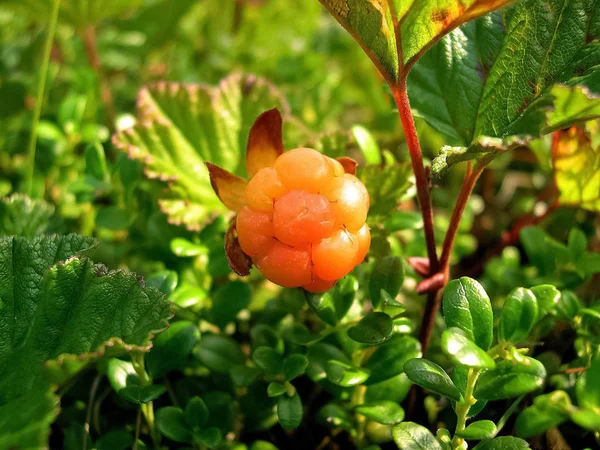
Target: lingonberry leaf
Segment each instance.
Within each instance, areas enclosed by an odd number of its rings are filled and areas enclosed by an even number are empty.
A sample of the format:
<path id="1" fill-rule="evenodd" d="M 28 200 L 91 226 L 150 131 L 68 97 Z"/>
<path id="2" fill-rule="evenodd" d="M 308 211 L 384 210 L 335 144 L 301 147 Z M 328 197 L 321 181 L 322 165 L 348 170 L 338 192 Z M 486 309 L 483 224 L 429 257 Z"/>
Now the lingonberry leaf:
<path id="1" fill-rule="evenodd" d="M 244 363 L 245 357 L 238 343 L 228 336 L 214 335 L 202 336 L 197 348 L 196 353 L 200 361 L 210 369 L 218 373 L 226 373 L 230 371 L 232 367 Z"/>
<path id="2" fill-rule="evenodd" d="M 187 321 L 178 321 L 171 324 L 169 328 L 155 338 L 151 351 L 146 355 L 145 360 L 147 370 L 154 378 L 161 377 L 170 371 L 183 369 L 193 349 L 200 339 L 200 332 L 198 328 L 194 323 Z"/>
<path id="3" fill-rule="evenodd" d="M 541 387 L 546 376 L 546 371 L 543 364 L 533 358 L 527 357 L 523 357 L 523 362 L 510 361 L 506 360 L 499 362 L 494 369 L 487 370 L 479 377 L 474 394 L 475 398 L 485 400 L 496 400 L 517 397 Z"/>
<path id="4" fill-rule="evenodd" d="M 296 391 L 293 396 L 283 395 L 279 396 L 277 400 L 277 414 L 281 425 L 284 429 L 288 430 L 297 428 L 301 423 L 303 415 L 303 407 L 301 399 Z"/>
<path id="5" fill-rule="evenodd" d="M 405 415 L 404 410 L 399 404 L 393 401 L 384 401 L 386 400 L 377 402 L 361 404 L 355 408 L 355 411 L 376 422 L 387 425 L 394 425 L 402 421 Z"/>
<path id="6" fill-rule="evenodd" d="M 569 395 L 564 391 L 558 390 L 547 394 L 538 396 L 534 400 L 534 404 L 521 412 L 516 419 L 515 426 L 516 435 L 520 437 L 527 438 L 544 433 L 549 429 L 559 425 L 569 419 L 569 411 L 572 407 Z"/>
<path id="7" fill-rule="evenodd" d="M 374 307 L 380 306 L 381 298 L 381 291 L 384 290 L 389 294 L 391 298 L 395 298 L 398 294 L 404 280 L 404 267 L 401 258 L 396 256 L 385 256 L 375 262 L 369 281 L 369 292 L 371 301 Z"/>
<path id="8" fill-rule="evenodd" d="M 537 299 L 531 290 L 524 288 L 516 288 L 507 295 L 502 310 L 498 327 L 498 340 L 517 343 L 527 338 L 538 318 L 538 304 Z"/>
<path id="9" fill-rule="evenodd" d="M 456 327 L 465 332 L 467 337 L 484 350 L 489 349 L 493 338 L 493 314 L 490 300 L 484 289 L 476 280 L 467 277 L 463 277 L 459 279 L 451 281 L 446 287 L 443 294 L 443 310 L 445 322 L 448 327 Z"/>
<path id="10" fill-rule="evenodd" d="M 495 13 L 466 24 L 447 35 L 419 61 L 409 75 L 408 85 L 413 107 L 428 123 L 446 136 L 451 144 L 462 147 L 446 147 L 432 165 L 433 173 L 439 175 L 450 165 L 460 161 L 488 156 L 492 157 L 530 139 L 600 115 L 600 84 L 596 75 L 600 42 L 600 28 L 597 24 L 597 2 L 570 2 L 566 4 L 559 0 L 542 3 L 532 0 L 526 0 L 501 13 Z M 498 138 L 482 146 L 481 139 Z"/>
<path id="11" fill-rule="evenodd" d="M 192 431 L 185 419 L 185 415 L 182 409 L 177 407 L 168 406 L 159 409 L 156 413 L 156 425 L 158 429 L 163 435 L 176 442 L 184 443 L 188 443 L 192 441 Z"/>
<path id="12" fill-rule="evenodd" d="M 244 155 L 250 127 L 258 115 L 269 108 L 280 107 L 285 114 L 288 108 L 283 96 L 271 85 L 263 79 L 235 74 L 221 81 L 218 87 L 172 83 L 159 83 L 148 86 L 139 91 L 138 102 L 140 119 L 137 125 L 113 136 L 113 142 L 118 149 L 128 153 L 129 157 L 144 163 L 146 177 L 169 182 L 170 190 L 162 193 L 158 199 L 160 207 L 167 215 L 170 222 L 183 225 L 192 230 L 199 230 L 205 225 L 215 211 L 226 211 L 211 187 L 205 162 L 210 162 L 227 172 L 240 176 L 246 176 Z"/>
<path id="13" fill-rule="evenodd" d="M 482 421 L 477 421 L 470 424 L 463 430 L 457 433 L 457 435 L 465 439 L 472 440 L 477 440 L 490 439 L 494 437 L 497 431 L 497 428 L 493 421 L 487 420 L 480 420 Z"/>
<path id="14" fill-rule="evenodd" d="M 409 379 L 419 386 L 449 398 L 456 401 L 462 401 L 462 396 L 458 389 L 454 384 L 446 372 L 440 366 L 429 360 L 419 358 L 415 358 L 406 362 L 404 366 L 404 370 Z"/>
<path id="15" fill-rule="evenodd" d="M 378 345 L 388 340 L 393 335 L 394 329 L 394 325 L 392 319 L 388 314 L 381 312 L 372 312 L 361 319 L 358 324 L 348 329 L 348 336 L 355 341 L 369 345 Z"/>
<path id="16" fill-rule="evenodd" d="M 346 387 L 352 387 L 363 383 L 369 377 L 369 372 L 340 361 L 331 360 L 326 363 L 326 371 L 328 380 L 339 386 Z"/>
<path id="17" fill-rule="evenodd" d="M 451 327 L 443 332 L 441 344 L 442 349 L 456 365 L 463 365 L 468 367 L 483 368 L 492 368 L 496 365 L 493 360 L 487 353 L 468 338 L 463 330 L 455 327 Z"/>
<path id="18" fill-rule="evenodd" d="M 425 427 L 413 422 L 404 422 L 395 426 L 392 430 L 394 441 L 400 450 L 443 450 L 442 446 L 436 439 L 434 435 Z"/>
<path id="19" fill-rule="evenodd" d="M 395 335 L 387 342 L 379 346 L 367 361 L 364 366 L 372 373 L 365 384 L 370 385 L 381 382 L 401 374 L 404 370 L 405 363 L 410 359 L 421 357 L 421 345 L 416 339 L 410 336 Z"/>
<path id="20" fill-rule="evenodd" d="M 445 0 L 441 2 L 431 0 L 402 2 L 398 0 L 371 1 L 347 0 L 319 0 L 336 19 L 356 40 L 388 82 L 395 83 L 403 79 L 410 68 L 434 43 L 451 30 L 463 23 L 509 3 L 511 0 Z"/>
<path id="21" fill-rule="evenodd" d="M 484 440 L 474 447 L 473 450 L 523 450 L 530 449 L 529 444 L 524 440 L 516 437 L 508 436 L 503 436 L 492 439 Z"/>

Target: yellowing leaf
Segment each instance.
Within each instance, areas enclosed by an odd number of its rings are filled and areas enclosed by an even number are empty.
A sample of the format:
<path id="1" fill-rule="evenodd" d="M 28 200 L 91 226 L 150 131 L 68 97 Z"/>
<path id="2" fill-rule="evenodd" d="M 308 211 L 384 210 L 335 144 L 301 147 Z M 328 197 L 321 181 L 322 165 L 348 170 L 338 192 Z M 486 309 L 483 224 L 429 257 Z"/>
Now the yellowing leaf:
<path id="1" fill-rule="evenodd" d="M 389 83 L 394 84 L 405 79 L 409 69 L 422 55 L 425 51 L 446 34 L 463 23 L 511 3 L 514 0 L 319 0 L 345 29 L 355 38 Z"/>
<path id="2" fill-rule="evenodd" d="M 282 139 L 282 119 L 279 111 L 275 108 L 261 114 L 254 123 L 250 131 L 246 153 L 246 164 L 248 173 L 250 177 L 254 176 L 261 168 L 272 166 L 279 155 L 283 153 L 284 149 Z"/>
<path id="3" fill-rule="evenodd" d="M 561 204 L 579 206 L 589 210 L 600 211 L 600 148 L 593 148 L 592 144 L 584 129 L 573 127 L 567 130 L 558 131 L 554 133 L 552 154 L 556 184 L 559 190 L 559 200 Z"/>
<path id="4" fill-rule="evenodd" d="M 246 203 L 245 189 L 247 184 L 247 181 L 230 173 L 227 171 L 211 163 L 205 163 L 209 171 L 211 184 L 216 194 L 226 207 L 233 211 L 238 212 Z"/>

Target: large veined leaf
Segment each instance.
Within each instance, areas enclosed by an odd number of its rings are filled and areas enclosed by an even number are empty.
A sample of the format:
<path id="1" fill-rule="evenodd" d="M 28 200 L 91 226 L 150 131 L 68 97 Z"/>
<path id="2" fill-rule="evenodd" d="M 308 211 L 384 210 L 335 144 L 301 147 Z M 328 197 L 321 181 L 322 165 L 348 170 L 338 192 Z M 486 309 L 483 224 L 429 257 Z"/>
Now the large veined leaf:
<path id="1" fill-rule="evenodd" d="M 43 369 L 47 370 L 53 382 L 59 383 L 92 360 L 105 354 L 117 354 L 126 351 L 148 351 L 151 336 L 166 327 L 170 312 L 169 302 L 156 290 L 143 287 L 143 283 L 134 274 L 121 271 L 110 272 L 104 266 L 96 265 L 80 255 L 89 251 L 95 244 L 92 239 L 69 234 L 69 236 L 39 237 L 31 240 L 16 237 L 0 238 L 0 406 L 22 395 L 43 380 Z"/>
<path id="2" fill-rule="evenodd" d="M 354 37 L 371 59 L 385 78 L 391 83 L 395 83 L 403 79 L 410 68 L 426 50 L 447 33 L 461 24 L 507 4 L 513 0 L 319 0 L 345 29 Z"/>
<path id="3" fill-rule="evenodd" d="M 41 234 L 46 230 L 49 218 L 54 214 L 54 207 L 42 200 L 33 200 L 26 196 L 21 194 L 14 194 L 12 196 L 0 199 L 0 236 L 7 235 L 17 235 L 27 237 L 31 237 Z"/>
<path id="4" fill-rule="evenodd" d="M 564 205 L 572 205 L 595 211 L 600 211 L 600 148 L 594 148 L 584 129 L 573 127 L 571 129 L 555 132 L 552 153 L 555 181 L 559 191 L 559 202 Z"/>
<path id="5" fill-rule="evenodd" d="M 122 14 L 133 10 L 143 2 L 140 0 L 62 0 L 60 6 L 60 19 L 65 22 L 78 28 L 83 28 L 96 25 L 108 18 Z M 51 0 L 9 0 L 10 3 L 20 7 L 33 18 L 37 20 L 44 20 L 49 16 L 53 1 Z"/>
<path id="6" fill-rule="evenodd" d="M 600 117 L 600 29 L 599 2 L 586 0 L 552 0 L 545 2 L 526 0 L 503 12 L 497 12 L 464 25 L 447 35 L 438 43 L 415 65 L 407 79 L 413 107 L 427 122 L 447 137 L 452 143 L 463 147 L 447 147 L 442 150 L 442 161 L 432 164 L 433 172 L 440 174 L 449 164 L 507 150 L 524 142 L 514 137 L 536 137 L 577 122 Z M 453 160 L 448 158 L 448 153 L 461 156 Z M 481 139 L 488 139 L 483 147 Z"/>
<path id="7" fill-rule="evenodd" d="M 172 83 L 159 83 L 142 89 L 138 95 L 139 123 L 132 128 L 116 134 L 113 139 L 117 148 L 128 153 L 130 158 L 138 160 L 145 164 L 145 172 L 148 177 L 168 181 L 170 187 L 158 201 L 162 209 L 168 216 L 171 223 L 184 225 L 192 230 L 199 230 L 212 215 L 226 210 L 211 187 L 205 162 L 210 162 L 226 170 L 244 176 L 245 172 L 244 156 L 250 127 L 258 115 L 268 109 L 279 106 L 286 113 L 288 108 L 284 98 L 272 85 L 260 78 L 235 74 L 221 81 L 218 87 Z"/>

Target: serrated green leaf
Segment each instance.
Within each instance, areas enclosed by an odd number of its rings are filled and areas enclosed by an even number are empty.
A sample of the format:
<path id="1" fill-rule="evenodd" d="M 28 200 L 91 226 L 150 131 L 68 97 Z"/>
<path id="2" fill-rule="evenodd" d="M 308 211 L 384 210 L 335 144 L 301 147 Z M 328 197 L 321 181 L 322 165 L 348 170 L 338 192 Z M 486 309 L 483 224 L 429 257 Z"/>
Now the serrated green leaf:
<path id="1" fill-rule="evenodd" d="M 215 88 L 196 85 L 169 83 L 160 83 L 143 88 L 139 93 L 138 102 L 140 119 L 138 125 L 115 135 L 113 141 L 118 149 L 128 153 L 130 157 L 145 163 L 145 176 L 171 182 L 168 194 L 158 199 L 161 208 L 167 215 L 171 223 L 184 225 L 191 230 L 200 230 L 207 222 L 212 214 L 226 210 L 211 187 L 205 162 L 211 162 L 228 171 L 244 175 L 246 142 L 251 125 L 259 114 L 274 107 L 287 108 L 285 101 L 272 85 L 260 78 L 235 74 L 226 78 Z"/>
<path id="2" fill-rule="evenodd" d="M 156 413 L 156 425 L 158 429 L 163 435 L 176 442 L 185 443 L 190 443 L 192 440 L 192 433 L 185 420 L 184 412 L 180 408 L 167 406 L 159 409 Z"/>
<path id="3" fill-rule="evenodd" d="M 226 373 L 230 371 L 232 367 L 244 363 L 245 357 L 238 343 L 230 337 L 218 335 L 208 335 L 201 338 L 197 348 L 197 355 L 200 361 L 210 369 L 218 373 Z"/>
<path id="4" fill-rule="evenodd" d="M 388 218 L 390 211 L 394 210 L 400 203 L 410 198 L 415 195 L 414 184 L 414 178 L 410 164 L 400 163 L 399 164 L 382 167 L 379 165 L 370 165 L 363 167 L 359 167 L 357 173 L 358 178 L 364 183 L 369 193 L 370 198 L 369 223 L 376 224 L 383 217 Z"/>
<path id="5" fill-rule="evenodd" d="M 369 345 L 378 345 L 388 340 L 393 335 L 394 329 L 394 325 L 392 319 L 388 314 L 381 312 L 372 312 L 362 318 L 358 324 L 348 329 L 348 336 L 352 339 L 358 342 Z"/>
<path id="6" fill-rule="evenodd" d="M 484 350 L 488 350 L 492 342 L 493 336 L 493 314 L 490 301 L 488 296 L 484 289 L 477 281 L 467 277 L 463 277 L 459 279 L 451 281 L 446 287 L 443 294 L 443 310 L 445 322 L 448 327 L 456 327 L 465 332 L 467 337 Z"/>
<path id="7" fill-rule="evenodd" d="M 429 124 L 448 137 L 451 143 L 464 147 L 455 160 L 443 158 L 433 163 L 434 173 L 440 173 L 455 162 L 480 157 L 475 140 L 482 136 L 505 139 L 510 136 L 520 136 L 526 140 L 600 115 L 600 85 L 597 75 L 599 39 L 599 27 L 594 25 L 597 2 L 574 1 L 567 3 L 555 0 L 543 4 L 533 0 L 521 1 L 503 14 L 495 13 L 466 24 L 448 34 L 419 61 L 410 73 L 408 85 L 413 107 Z M 506 151 L 507 145 L 497 146 L 499 151 Z"/>
<path id="8" fill-rule="evenodd" d="M 74 256 L 64 262 L 53 265 L 56 261 L 77 253 L 89 251 L 94 240 L 70 235 L 38 238 L 30 241 L 19 238 L 0 238 L 0 271 L 2 279 L 7 281 L 0 287 L 3 308 L 0 320 L 5 320 L 0 329 L 5 334 L 0 345 L 0 404 L 27 391 L 39 380 L 44 366 L 46 375 L 59 384 L 98 357 L 109 354 L 114 355 L 128 351 L 148 351 L 150 339 L 155 333 L 164 329 L 171 314 L 169 302 L 156 290 L 144 288 L 136 275 L 121 271 L 109 272 L 104 266 L 94 265 L 91 261 Z"/>
<path id="9" fill-rule="evenodd" d="M 8 449 L 13 448 L 43 448 L 48 446 L 48 437 L 50 433 L 50 426 L 59 413 L 59 399 L 48 386 L 42 385 L 31 390 L 22 396 L 14 398 L 10 401 L 0 406 L 0 448 Z"/>
<path id="10" fill-rule="evenodd" d="M 521 395 L 532 391 L 542 386 L 546 375 L 546 371 L 543 365 L 538 361 L 529 357 L 523 357 L 523 363 L 504 360 L 498 363 L 495 368 L 485 371 L 479 378 L 475 390 L 474 396 L 479 399 L 486 400 L 496 400 L 517 397 Z"/>
<path id="11" fill-rule="evenodd" d="M 470 424 L 462 431 L 457 433 L 457 435 L 465 439 L 472 440 L 476 440 L 489 439 L 493 438 L 497 431 L 497 428 L 493 421 L 487 420 L 480 420 L 482 421 L 477 421 Z"/>
<path id="12" fill-rule="evenodd" d="M 416 384 L 427 389 L 456 401 L 462 401 L 462 395 L 452 381 L 448 375 L 440 366 L 429 360 L 419 358 L 415 358 L 406 362 L 404 366 L 404 370 L 409 379 Z"/>
<path id="13" fill-rule="evenodd" d="M 369 372 L 352 366 L 351 365 L 340 361 L 332 360 L 327 362 L 325 367 L 328 380 L 339 386 L 346 387 L 352 387 L 363 383 L 369 377 Z"/>
<path id="14" fill-rule="evenodd" d="M 9 197 L 0 198 L 0 236 L 8 236 L 15 235 L 30 238 L 44 233 L 47 228 L 49 219 L 54 213 L 54 207 L 42 200 L 33 200 L 22 194 L 14 194 Z"/>
<path id="15" fill-rule="evenodd" d="M 421 425 L 411 422 L 403 422 L 393 428 L 393 435 L 394 441 L 400 450 L 443 450 L 441 444 L 437 441 L 435 437 L 428 429 Z"/>
<path id="16" fill-rule="evenodd" d="M 386 343 L 380 346 L 371 356 L 363 366 L 371 372 L 366 384 L 371 385 L 391 378 L 401 374 L 404 370 L 405 363 L 410 359 L 421 357 L 421 345 L 415 338 L 408 336 L 394 336 Z"/>
<path id="17" fill-rule="evenodd" d="M 297 428 L 301 423 L 303 415 L 303 409 L 302 402 L 297 392 L 292 396 L 290 397 L 286 395 L 279 396 L 277 402 L 277 414 L 281 425 L 284 429 L 289 430 Z"/>
<path id="18" fill-rule="evenodd" d="M 355 407 L 355 411 L 365 416 L 369 419 L 382 424 L 390 425 L 394 425 L 402 421 L 405 415 L 403 408 L 398 404 L 392 401 L 381 401 L 377 402 L 367 403 Z"/>
<path id="19" fill-rule="evenodd" d="M 498 340 L 517 343 L 527 338 L 538 317 L 538 306 L 537 299 L 531 290 L 524 288 L 516 288 L 507 295 L 502 310 L 498 327 Z"/>
<path id="20" fill-rule="evenodd" d="M 441 348 L 450 358 L 454 364 L 477 368 L 493 368 L 495 365 L 494 360 L 482 349 L 469 339 L 463 329 L 452 327 L 443 332 L 442 337 Z"/>

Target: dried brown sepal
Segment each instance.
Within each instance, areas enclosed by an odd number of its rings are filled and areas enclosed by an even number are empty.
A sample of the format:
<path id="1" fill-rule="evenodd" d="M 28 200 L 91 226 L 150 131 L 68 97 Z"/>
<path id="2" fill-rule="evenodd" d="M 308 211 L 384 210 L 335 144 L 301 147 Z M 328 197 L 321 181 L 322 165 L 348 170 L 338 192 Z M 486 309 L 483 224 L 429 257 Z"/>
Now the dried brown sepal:
<path id="1" fill-rule="evenodd" d="M 247 181 L 213 164 L 207 162 L 206 165 L 209 172 L 211 184 L 216 194 L 226 207 L 235 212 L 239 212 L 242 207 L 246 205 L 246 199 L 245 192 Z"/>
<path id="2" fill-rule="evenodd" d="M 231 269 L 239 276 L 247 276 L 250 274 L 250 270 L 252 266 L 252 261 L 250 257 L 244 253 L 239 244 L 235 219 L 234 219 L 228 229 L 225 236 L 225 252 Z"/>
<path id="3" fill-rule="evenodd" d="M 341 157 L 336 160 L 343 166 L 345 173 L 353 175 L 357 174 L 356 173 L 356 169 L 358 165 L 357 161 L 349 157 Z"/>
<path id="4" fill-rule="evenodd" d="M 430 269 L 429 259 L 424 257 L 409 257 L 408 260 L 409 265 L 414 269 L 416 273 L 422 277 L 428 277 Z"/>
<path id="5" fill-rule="evenodd" d="M 284 148 L 282 138 L 282 118 L 279 109 L 275 108 L 261 114 L 254 123 L 250 131 L 246 153 L 246 165 L 249 176 L 253 177 L 260 169 L 271 166 L 274 164 L 279 155 L 283 154 Z"/>

